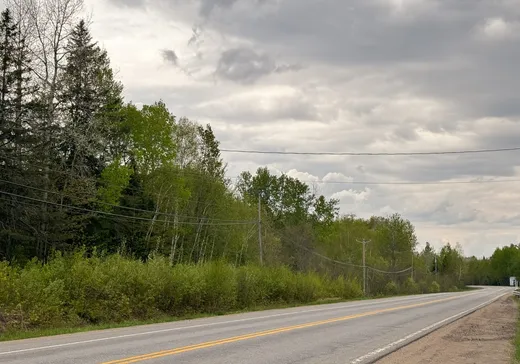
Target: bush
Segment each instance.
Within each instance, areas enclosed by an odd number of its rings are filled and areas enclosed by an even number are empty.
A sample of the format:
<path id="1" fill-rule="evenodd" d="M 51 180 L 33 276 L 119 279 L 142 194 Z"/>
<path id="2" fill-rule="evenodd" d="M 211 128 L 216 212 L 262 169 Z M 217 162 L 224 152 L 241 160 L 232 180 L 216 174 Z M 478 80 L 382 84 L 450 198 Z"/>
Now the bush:
<path id="1" fill-rule="evenodd" d="M 422 280 L 418 282 L 420 293 L 428 293 L 429 291 L 429 286 L 427 282 L 428 281 Z"/>
<path id="2" fill-rule="evenodd" d="M 346 299 L 358 298 L 363 296 L 363 291 L 360 283 L 355 279 L 345 279 L 342 275 L 333 282 L 334 288 L 332 292 L 334 296 Z"/>
<path id="3" fill-rule="evenodd" d="M 398 293 L 398 288 L 395 282 L 391 281 L 389 281 L 385 286 L 385 293 L 388 295 L 394 295 Z"/>
<path id="4" fill-rule="evenodd" d="M 404 288 L 403 286 L 404 291 L 403 293 L 411 294 L 415 294 L 419 293 L 420 290 L 419 287 L 415 281 L 410 277 L 408 277 L 404 284 Z"/>
<path id="5" fill-rule="evenodd" d="M 440 291 L 440 285 L 435 281 L 433 281 L 430 286 L 429 291 L 431 293 L 439 293 Z"/>
<path id="6" fill-rule="evenodd" d="M 296 284 L 296 298 L 297 302 L 303 303 L 307 303 L 315 301 L 320 298 L 325 298 L 325 289 L 323 279 L 315 273 L 301 273 L 297 275 Z"/>
<path id="7" fill-rule="evenodd" d="M 233 267 L 222 262 L 212 262 L 202 267 L 205 279 L 204 296 L 205 312 L 224 312 L 236 307 L 237 291 L 237 282 L 235 274 L 235 270 Z"/>
<path id="8" fill-rule="evenodd" d="M 87 257 L 83 250 L 66 256 L 55 254 L 46 265 L 34 260 L 22 268 L 16 268 L 5 262 L 0 262 L 0 331 L 119 322 L 127 320 L 144 320 L 167 316 L 203 313 L 219 313 L 280 303 L 286 304 L 309 303 L 326 298 L 338 298 L 349 299 L 363 296 L 361 285 L 357 279 L 340 277 L 334 279 L 315 273 L 295 273 L 287 267 L 262 267 L 250 265 L 237 268 L 223 262 L 213 262 L 200 265 L 178 264 L 172 267 L 166 257 L 152 256 L 145 262 L 118 255 L 103 256 L 95 252 Z M 387 294 L 397 294 L 397 286 L 390 281 L 385 288 Z"/>

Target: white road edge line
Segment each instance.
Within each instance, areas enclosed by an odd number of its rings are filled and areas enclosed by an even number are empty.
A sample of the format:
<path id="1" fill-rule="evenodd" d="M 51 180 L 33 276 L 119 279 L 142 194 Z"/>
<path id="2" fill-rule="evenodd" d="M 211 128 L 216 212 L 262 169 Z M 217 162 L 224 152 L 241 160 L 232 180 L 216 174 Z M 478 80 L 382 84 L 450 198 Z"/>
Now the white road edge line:
<path id="1" fill-rule="evenodd" d="M 31 348 L 0 352 L 0 356 L 36 351 L 65 347 L 114 340 L 135 337 L 183 330 L 221 325 L 265 319 L 307 313 L 342 309 L 346 309 L 369 306 L 390 302 L 391 303 L 404 301 L 414 299 L 431 298 L 439 296 L 449 295 L 449 293 L 439 293 L 441 294 L 417 295 L 400 298 L 395 298 L 383 301 L 361 303 L 356 305 L 348 305 L 321 308 L 291 312 L 262 316 L 240 319 L 211 323 L 180 327 L 129 334 L 79 341 Z M 459 295 L 463 297 L 478 293 L 478 291 L 470 294 Z"/>
<path id="2" fill-rule="evenodd" d="M 440 326 L 445 323 L 460 317 L 477 310 L 497 300 L 510 292 L 509 288 L 506 292 L 499 295 L 490 300 L 483 303 L 472 308 L 459 313 L 450 317 L 437 322 L 420 330 L 406 336 L 400 339 L 385 346 L 375 350 L 352 361 L 351 360 L 351 364 L 358 364 L 362 363 L 368 359 L 377 356 L 377 355 L 395 347 L 404 342 Z"/>

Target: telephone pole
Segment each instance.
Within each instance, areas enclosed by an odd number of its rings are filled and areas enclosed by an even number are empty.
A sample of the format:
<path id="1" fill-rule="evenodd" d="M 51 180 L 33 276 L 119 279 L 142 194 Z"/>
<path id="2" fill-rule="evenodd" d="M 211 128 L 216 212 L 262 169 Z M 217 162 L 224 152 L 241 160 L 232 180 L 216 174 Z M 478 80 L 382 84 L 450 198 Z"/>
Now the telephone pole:
<path id="1" fill-rule="evenodd" d="M 357 240 L 358 242 L 363 244 L 363 264 L 362 262 L 363 270 L 363 293 L 365 297 L 366 295 L 366 244 L 370 242 L 370 240 L 363 240 L 361 241 Z"/>
<path id="2" fill-rule="evenodd" d="M 263 247 L 262 242 L 261 223 L 261 193 L 259 193 L 258 200 L 258 235 L 259 249 L 259 253 L 260 265 L 263 265 Z"/>
<path id="3" fill-rule="evenodd" d="M 414 253 L 412 248 L 412 257 L 411 272 L 411 278 L 413 281 L 414 277 Z"/>

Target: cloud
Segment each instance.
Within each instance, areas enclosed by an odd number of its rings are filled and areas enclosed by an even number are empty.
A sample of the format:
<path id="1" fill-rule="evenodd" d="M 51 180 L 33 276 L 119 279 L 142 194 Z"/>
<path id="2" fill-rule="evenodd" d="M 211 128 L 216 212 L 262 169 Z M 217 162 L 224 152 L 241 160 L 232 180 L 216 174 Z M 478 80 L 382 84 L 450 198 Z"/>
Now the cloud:
<path id="1" fill-rule="evenodd" d="M 299 70 L 301 67 L 294 65 L 283 65 L 277 66 L 275 61 L 266 54 L 257 52 L 247 47 L 239 47 L 225 50 L 221 55 L 216 70 L 216 74 L 221 78 L 241 83 L 252 83 L 262 77 L 270 74 L 274 72 L 280 73 Z"/>
<path id="2" fill-rule="evenodd" d="M 338 192 L 334 193 L 331 197 L 331 198 L 340 200 L 340 204 L 346 200 L 350 200 L 356 203 L 360 203 L 368 200 L 371 194 L 371 189 L 369 188 L 365 188 L 364 190 L 358 191 L 353 189 L 345 190 Z"/>
<path id="3" fill-rule="evenodd" d="M 172 65 L 177 66 L 178 64 L 178 57 L 175 51 L 174 50 L 170 50 L 166 49 L 161 51 L 161 54 L 164 61 Z"/>
<path id="4" fill-rule="evenodd" d="M 216 8 L 220 8 L 224 9 L 229 8 L 238 0 L 201 0 L 200 11 L 201 15 L 205 16 L 209 16 L 214 9 Z"/>
<path id="5" fill-rule="evenodd" d="M 517 32 L 519 30 L 517 24 L 506 21 L 500 17 L 494 17 L 486 20 L 484 24 L 481 29 L 482 35 L 485 39 L 494 40 L 504 40 L 518 35 Z"/>
<path id="6" fill-rule="evenodd" d="M 135 8 L 141 8 L 145 6 L 146 4 L 146 0 L 108 0 L 118 6 L 124 7 Z"/>
<path id="7" fill-rule="evenodd" d="M 319 181 L 319 177 L 318 177 L 306 172 L 301 172 L 294 169 L 287 171 L 287 175 L 290 177 L 298 179 L 302 181 L 308 182 L 310 183 Z"/>
<path id="8" fill-rule="evenodd" d="M 309 121 L 320 119 L 320 110 L 310 99 L 299 90 L 288 87 L 266 86 L 257 86 L 255 89 L 230 95 L 204 103 L 197 106 L 199 112 L 217 119 L 223 120 L 227 122 L 250 123 L 254 122 L 263 123 L 272 123 L 280 120 Z"/>
<path id="9" fill-rule="evenodd" d="M 520 7 L 517 0 L 481 0 L 463 1 L 441 0 L 283 0 L 250 1 L 246 0 L 149 0 L 126 2 L 119 0 L 87 0 L 94 4 L 94 35 L 106 46 L 124 84 L 127 98 L 137 102 L 150 103 L 163 98 L 174 114 L 211 124 L 223 148 L 290 151 L 341 152 L 392 152 L 497 148 L 518 146 L 520 138 L 520 74 L 517 69 L 520 62 Z M 461 241 L 467 254 L 487 254 L 497 246 L 519 238 L 518 217 L 509 208 L 520 203 L 520 183 L 462 184 L 427 184 L 433 181 L 455 181 L 505 178 L 520 179 L 520 160 L 516 152 L 440 156 L 401 157 L 367 157 L 224 154 L 230 176 L 262 166 L 272 166 L 308 180 L 344 181 L 357 183 L 312 183 L 320 193 L 341 198 L 341 212 L 366 217 L 398 211 L 415 223 L 420 242 Z M 166 45 L 180 58 L 165 58 L 156 51 Z M 165 62 L 182 64 L 182 72 L 176 67 L 163 67 Z M 384 184 L 408 181 L 428 183 L 399 185 Z"/>

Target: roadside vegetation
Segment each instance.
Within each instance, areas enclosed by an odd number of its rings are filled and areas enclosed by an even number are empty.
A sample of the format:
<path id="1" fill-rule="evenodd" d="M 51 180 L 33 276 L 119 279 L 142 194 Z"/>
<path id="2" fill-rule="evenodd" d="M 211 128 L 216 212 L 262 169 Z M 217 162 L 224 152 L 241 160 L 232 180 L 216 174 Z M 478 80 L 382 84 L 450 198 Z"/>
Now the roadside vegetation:
<path id="1" fill-rule="evenodd" d="M 300 304 L 316 303 L 322 300 L 343 300 L 363 298 L 361 282 L 356 277 L 331 276 L 314 272 L 295 272 L 284 266 L 272 267 L 261 267 L 253 264 L 236 267 L 223 261 L 217 261 L 200 264 L 177 264 L 172 266 L 166 257 L 152 256 L 146 262 L 119 254 L 104 256 L 97 254 L 86 255 L 85 251 L 65 255 L 55 254 L 45 265 L 35 259 L 21 269 L 5 262 L 0 265 L 0 330 L 8 337 L 23 337 L 20 332 L 49 332 L 41 329 L 62 329 L 54 332 L 67 332 L 68 328 L 113 324 L 157 322 L 163 320 L 171 320 L 177 317 L 193 317 L 272 307 L 281 307 Z M 380 295 L 409 294 L 435 292 L 440 291 L 437 282 L 419 286 L 408 277 L 400 287 L 392 281 L 380 291 Z"/>
<path id="2" fill-rule="evenodd" d="M 520 364 L 520 299 L 517 297 L 515 297 L 515 302 L 517 306 L 518 311 L 517 314 L 517 318 L 516 333 L 515 338 L 513 342 L 513 352 L 512 363 L 515 364 Z"/>
<path id="3" fill-rule="evenodd" d="M 398 214 L 366 218 L 339 214 L 339 200 L 326 198 L 317 184 L 261 168 L 229 177 L 218 141 L 211 127 L 173 114 L 161 100 L 139 107 L 123 99 L 123 87 L 113 73 L 108 53 L 93 40 L 87 23 L 81 20 L 83 0 L 23 1 L 6 1 L 12 5 L 0 15 L 0 165 L 0 334 L 6 337 L 14 332 L 167 319 L 273 306 L 311 303 L 321 299 L 355 299 L 363 296 L 363 245 L 366 249 L 366 297 L 460 290 L 466 283 L 493 282 L 477 278 L 479 260 L 464 261 L 461 245 L 447 244 L 436 252 L 430 244 L 419 250 L 413 224 Z"/>

